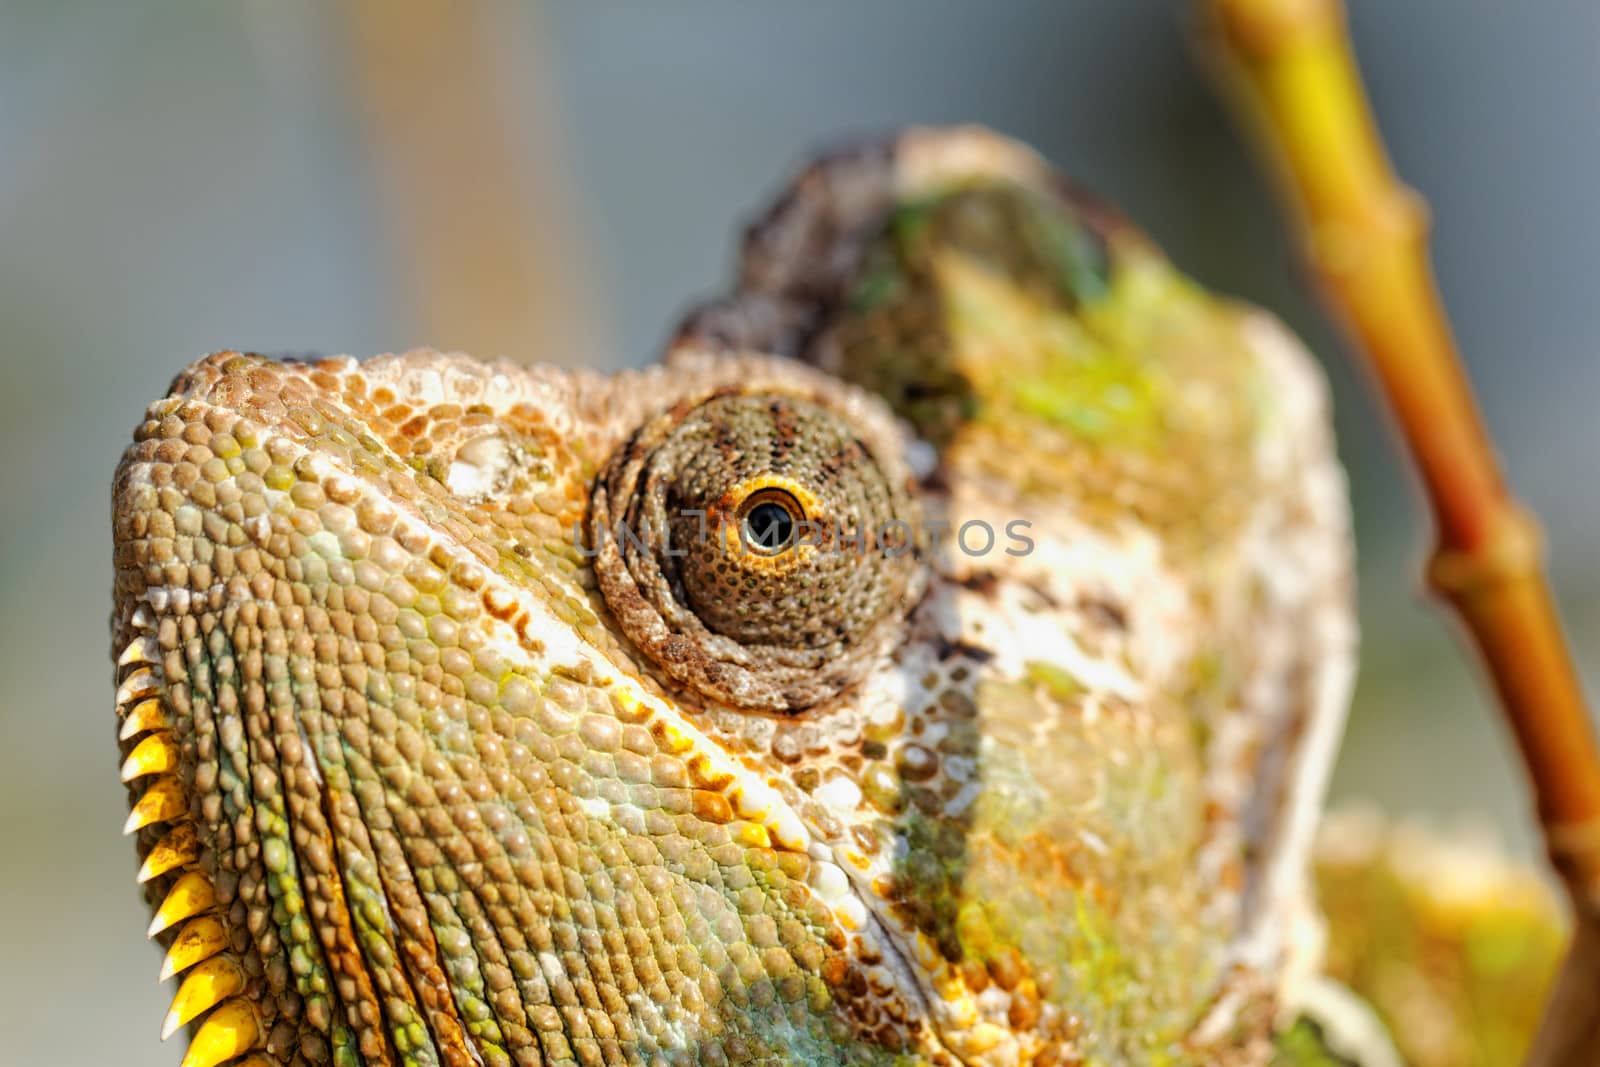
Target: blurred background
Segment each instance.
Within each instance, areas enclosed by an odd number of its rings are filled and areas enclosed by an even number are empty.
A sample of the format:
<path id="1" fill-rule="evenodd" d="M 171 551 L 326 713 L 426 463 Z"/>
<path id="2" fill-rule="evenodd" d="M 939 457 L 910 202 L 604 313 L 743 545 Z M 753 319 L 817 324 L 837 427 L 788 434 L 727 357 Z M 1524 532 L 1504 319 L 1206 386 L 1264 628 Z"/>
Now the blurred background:
<path id="1" fill-rule="evenodd" d="M 1416 596 L 1428 528 L 1386 422 L 1300 283 L 1272 199 L 1192 60 L 1179 3 L 1168 0 L 978 3 L 885 0 L 804 4 L 488 3 L 262 0 L 231 5 L 0 2 L 0 678 L 0 844 L 0 1061 L 21 1064 L 173 1064 L 182 1049 L 155 1041 L 170 992 L 159 987 L 122 822 L 107 659 L 109 475 L 133 425 L 182 364 L 212 349 L 368 354 L 421 345 L 605 369 L 649 361 L 685 306 L 727 283 L 737 227 L 816 145 L 905 123 L 982 122 L 1033 144 L 1057 165 L 1118 203 L 1201 282 L 1274 309 L 1327 363 L 1355 499 L 1362 565 L 1363 674 L 1334 792 L 1447 824 L 1467 819 L 1495 827 L 1510 847 L 1530 852 L 1527 805 L 1493 706 L 1442 620 Z M 1554 575 L 1591 690 L 1600 667 L 1599 324 L 1593 293 L 1600 266 L 1599 7 L 1586 0 L 1508 6 L 1484 0 L 1351 0 L 1354 38 L 1398 171 L 1432 203 L 1439 280 L 1515 485 L 1547 522 Z"/>

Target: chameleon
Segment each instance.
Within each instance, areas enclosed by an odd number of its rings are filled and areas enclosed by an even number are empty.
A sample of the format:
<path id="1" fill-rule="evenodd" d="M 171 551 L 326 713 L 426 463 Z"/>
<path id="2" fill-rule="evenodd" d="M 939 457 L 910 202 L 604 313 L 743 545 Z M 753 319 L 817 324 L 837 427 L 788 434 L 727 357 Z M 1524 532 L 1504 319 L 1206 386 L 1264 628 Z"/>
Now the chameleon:
<path id="1" fill-rule="evenodd" d="M 818 158 L 748 227 L 731 292 L 689 313 L 656 365 L 610 375 L 422 350 L 367 359 L 283 360 L 226 350 L 192 363 L 147 411 L 113 478 L 113 651 L 120 768 L 163 977 L 180 980 L 162 1035 L 190 1030 L 182 1065 L 399 1064 L 1327 1065 L 1397 1063 L 1379 1027 L 1320 974 L 1324 935 L 1308 871 L 1311 842 L 1351 686 L 1355 645 L 1350 512 L 1316 363 L 1272 315 L 1202 289 L 1114 209 L 1060 177 L 1030 149 L 980 128 L 909 129 Z"/>

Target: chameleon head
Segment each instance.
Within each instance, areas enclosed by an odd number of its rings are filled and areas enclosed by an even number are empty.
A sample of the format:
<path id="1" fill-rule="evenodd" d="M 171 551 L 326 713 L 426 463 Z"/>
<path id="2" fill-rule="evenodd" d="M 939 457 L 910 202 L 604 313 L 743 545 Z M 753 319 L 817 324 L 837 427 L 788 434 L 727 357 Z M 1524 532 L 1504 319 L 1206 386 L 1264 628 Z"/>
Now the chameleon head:
<path id="1" fill-rule="evenodd" d="M 187 1063 L 1144 1063 L 1265 1063 L 1276 1002 L 1311 958 L 1301 945 L 1303 839 L 1339 715 L 1349 647 L 1344 511 L 1316 384 L 1301 355 L 1269 321 L 1194 290 L 1124 225 L 1058 186 L 1030 154 L 984 133 L 923 131 L 818 164 L 750 235 L 738 294 L 692 317 L 663 365 L 610 378 L 427 353 L 300 365 L 223 352 L 187 369 L 138 429 L 114 483 L 119 733 L 144 884 L 178 989 L 166 1031 L 193 1027 Z"/>

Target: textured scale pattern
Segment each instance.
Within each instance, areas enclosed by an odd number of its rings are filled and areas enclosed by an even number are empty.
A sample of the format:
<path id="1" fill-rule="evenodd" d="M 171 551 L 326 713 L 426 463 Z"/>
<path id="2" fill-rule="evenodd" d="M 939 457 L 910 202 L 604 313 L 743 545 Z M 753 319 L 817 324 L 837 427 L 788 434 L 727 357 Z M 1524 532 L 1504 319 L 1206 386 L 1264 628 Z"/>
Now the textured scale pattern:
<path id="1" fill-rule="evenodd" d="M 1027 151 L 978 130 L 918 131 L 815 164 L 749 233 L 737 292 L 691 316 L 662 364 L 611 378 L 434 353 L 296 363 L 222 352 L 186 369 L 137 429 L 113 484 L 118 729 L 144 888 L 178 993 L 164 1030 L 191 1029 L 185 1064 L 1265 1064 L 1319 958 L 1305 854 L 1343 710 L 1351 650 L 1348 521 L 1319 383 L 1305 354 L 1270 318 L 1199 291 L 1116 216 L 1063 186 Z M 827 530 L 903 521 L 910 539 L 844 555 L 801 542 L 755 553 L 714 532 L 681 557 L 604 533 L 625 517 L 659 533 L 689 507 L 734 534 L 763 502 Z"/>

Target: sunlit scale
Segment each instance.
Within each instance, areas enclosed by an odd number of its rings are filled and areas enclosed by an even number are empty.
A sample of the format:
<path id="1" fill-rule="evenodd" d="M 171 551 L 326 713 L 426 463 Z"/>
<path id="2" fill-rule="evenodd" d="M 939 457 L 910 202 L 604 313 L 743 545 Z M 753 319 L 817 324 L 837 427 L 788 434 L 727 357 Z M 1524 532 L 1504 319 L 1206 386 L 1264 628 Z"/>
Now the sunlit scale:
<path id="1" fill-rule="evenodd" d="M 136 745 L 123 764 L 120 777 L 124 783 L 147 775 L 164 773 L 175 769 L 177 761 L 177 750 L 169 734 L 162 733 L 146 737 Z"/>
<path id="2" fill-rule="evenodd" d="M 191 870 L 181 875 L 173 884 L 156 910 L 147 933 L 152 938 L 173 925 L 210 909 L 215 902 L 215 894 L 208 876 L 201 871 Z"/>
<path id="3" fill-rule="evenodd" d="M 195 862 L 199 855 L 199 843 L 196 827 L 191 823 L 185 822 L 166 832 L 156 844 L 147 852 L 135 879 L 141 885 L 170 872 L 187 866 Z"/>
<path id="4" fill-rule="evenodd" d="M 245 983 L 245 975 L 237 962 L 226 956 L 218 956 L 203 961 L 193 966 L 185 975 L 162 1027 L 162 1040 L 166 1039 L 179 1028 L 242 990 Z"/>
<path id="5" fill-rule="evenodd" d="M 158 699 L 150 698 L 138 702 L 126 715 L 119 731 L 119 741 L 128 741 L 140 734 L 159 729 L 170 729 L 171 723 Z"/>
<path id="6" fill-rule="evenodd" d="M 115 483 L 117 730 L 151 926 L 177 990 L 161 1032 L 191 1031 L 184 1065 L 507 1063 L 1262 1064 L 1295 961 L 1285 930 L 1300 914 L 1304 811 L 1315 803 L 1349 650 L 1344 513 L 1316 384 L 1281 331 L 1195 291 L 1134 236 L 1074 201 L 1020 148 L 971 132 L 910 135 L 888 151 L 834 159 L 752 232 L 738 297 L 696 316 L 664 366 L 609 378 L 427 354 L 294 365 L 225 352 L 191 366 L 136 431 Z M 896 522 L 917 532 L 910 551 L 829 554 L 806 531 Z M 926 527 L 1028 519 L 1028 551 L 969 553 Z M 617 519 L 688 533 L 688 510 L 721 531 L 688 557 L 617 539 Z M 729 347 L 800 353 L 830 372 Z M 1177 380 L 1227 402 L 1201 409 Z M 832 244 L 848 255 L 789 257 Z"/>

